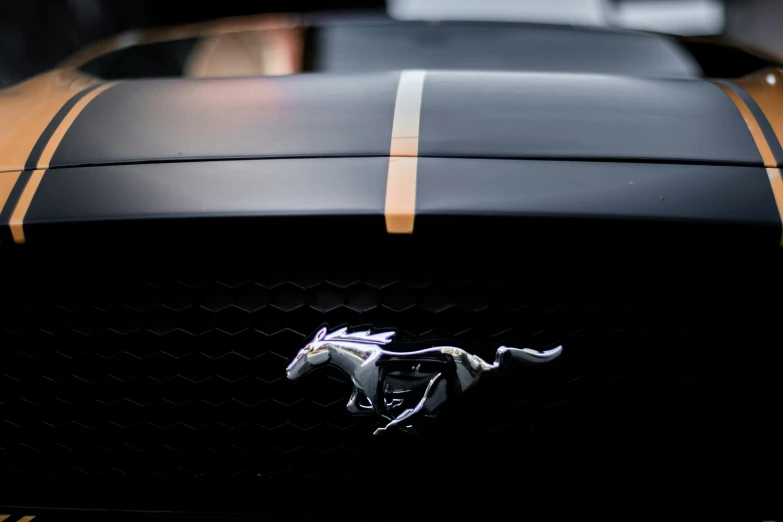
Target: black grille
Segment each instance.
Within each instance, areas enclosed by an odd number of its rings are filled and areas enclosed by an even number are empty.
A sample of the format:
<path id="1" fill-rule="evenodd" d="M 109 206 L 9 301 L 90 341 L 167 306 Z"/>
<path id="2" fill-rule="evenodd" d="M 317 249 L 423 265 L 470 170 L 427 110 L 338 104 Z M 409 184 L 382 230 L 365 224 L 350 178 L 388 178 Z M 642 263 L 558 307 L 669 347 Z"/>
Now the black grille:
<path id="1" fill-rule="evenodd" d="M 757 492 L 780 483 L 781 453 L 773 432 L 782 401 L 775 366 L 781 343 L 773 341 L 779 312 L 741 292 L 690 290 L 674 296 L 662 287 L 633 292 L 542 283 L 534 277 L 495 280 L 433 276 L 309 278 L 286 276 L 262 278 L 173 281 L 107 281 L 82 277 L 23 281 L 3 298 L 0 355 L 2 424 L 0 444 L 4 481 L 114 481 L 181 480 L 250 485 L 267 495 L 267 508 L 292 484 L 315 483 L 325 492 L 361 483 L 449 489 L 449 483 L 511 495 L 520 487 L 570 484 L 609 495 L 660 487 L 685 488 L 695 480 L 704 487 L 729 487 L 737 477 Z M 319 326 L 323 324 L 397 328 L 401 340 L 454 342 L 490 360 L 498 343 L 539 348 L 562 342 L 564 355 L 549 367 L 524 368 L 508 377 L 489 380 L 467 396 L 461 407 L 423 438 L 373 438 L 377 418 L 349 416 L 344 407 L 351 389 L 346 377 L 328 368 L 294 384 L 284 379 L 284 364 Z"/>

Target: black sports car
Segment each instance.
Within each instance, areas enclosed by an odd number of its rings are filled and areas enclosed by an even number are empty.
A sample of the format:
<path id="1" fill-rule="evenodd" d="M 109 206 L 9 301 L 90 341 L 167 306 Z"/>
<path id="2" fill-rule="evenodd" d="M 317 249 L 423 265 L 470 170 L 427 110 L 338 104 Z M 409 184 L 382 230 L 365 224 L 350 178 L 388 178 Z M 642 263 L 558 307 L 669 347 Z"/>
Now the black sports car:
<path id="1" fill-rule="evenodd" d="M 394 22 L 361 18 L 273 17 L 125 35 L 83 52 L 55 70 L 0 92 L 0 257 L 5 276 L 0 301 L 0 519 L 216 518 L 507 519 L 612 516 L 656 520 L 692 516 L 761 520 L 780 512 L 783 462 L 776 419 L 780 412 L 781 241 L 783 237 L 783 73 L 777 64 L 740 51 L 648 33 L 545 25 Z M 741 77 L 720 77 L 720 52 L 740 54 Z"/>

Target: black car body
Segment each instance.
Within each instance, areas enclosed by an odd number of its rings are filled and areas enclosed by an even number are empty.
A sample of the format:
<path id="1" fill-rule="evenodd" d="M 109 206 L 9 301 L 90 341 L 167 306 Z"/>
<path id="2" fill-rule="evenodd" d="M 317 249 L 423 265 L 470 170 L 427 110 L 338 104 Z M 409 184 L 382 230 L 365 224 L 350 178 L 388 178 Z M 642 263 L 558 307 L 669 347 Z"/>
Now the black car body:
<path id="1" fill-rule="evenodd" d="M 0 135 L 0 249 L 4 270 L 0 336 L 2 513 L 36 515 L 42 520 L 74 516 L 363 517 L 514 518 L 596 513 L 656 518 L 697 513 L 765 518 L 779 508 L 781 448 L 775 428 L 781 402 L 779 370 L 783 159 L 783 73 L 773 66 L 734 80 L 708 79 L 685 59 L 651 61 L 643 57 L 676 44 L 660 36 L 597 31 L 588 38 L 648 38 L 652 43 L 629 70 L 621 59 L 572 61 L 573 67 L 520 66 L 517 70 L 454 70 L 421 62 L 414 69 L 314 71 L 291 75 L 223 78 L 99 78 L 76 69 L 62 68 L 0 93 L 9 131 Z M 490 361 L 499 344 L 543 348 L 561 343 L 564 354 L 551 365 L 488 381 L 423 437 L 374 438 L 377 417 L 353 417 L 345 410 L 351 379 L 330 369 L 294 385 L 285 379 L 285 363 L 321 325 L 391 329 L 419 345 L 456 344 Z M 580 38 L 578 28 L 519 28 L 519 38 Z"/>

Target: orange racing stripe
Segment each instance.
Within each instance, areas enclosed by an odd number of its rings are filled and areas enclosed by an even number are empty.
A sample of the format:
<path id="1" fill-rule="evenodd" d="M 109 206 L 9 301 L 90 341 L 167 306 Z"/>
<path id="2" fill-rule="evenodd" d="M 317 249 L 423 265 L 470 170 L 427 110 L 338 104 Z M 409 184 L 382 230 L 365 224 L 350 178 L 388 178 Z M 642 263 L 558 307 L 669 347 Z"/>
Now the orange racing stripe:
<path id="1" fill-rule="evenodd" d="M 68 129 L 85 107 L 101 93 L 111 87 L 114 83 L 95 85 L 81 90 L 70 98 L 46 126 L 29 151 L 26 161 L 26 171 L 14 171 L 15 175 L 7 173 L 0 173 L 2 175 L 15 178 L 13 185 L 8 181 L 0 183 L 0 196 L 5 195 L 0 206 L 0 217 L 7 218 L 10 232 L 15 243 L 25 243 L 24 219 L 34 196 L 57 148 Z M 10 185 L 10 189 L 5 193 L 6 185 Z"/>
<path id="2" fill-rule="evenodd" d="M 24 218 L 41 181 L 45 170 L 38 170 L 33 171 L 20 197 L 9 221 L 10 229 L 15 243 L 22 244 L 26 242 L 23 226 Z"/>
<path id="3" fill-rule="evenodd" d="M 47 169 L 56 150 L 65 134 L 77 117 L 84 109 L 87 105 L 99 95 L 113 86 L 117 82 L 111 82 L 103 85 L 91 91 L 77 102 L 61 122 L 49 140 L 37 163 L 37 169 Z"/>
<path id="4" fill-rule="evenodd" d="M 419 137 L 419 123 L 423 88 L 426 71 L 402 71 L 399 82 L 393 121 L 384 215 L 385 216 L 387 232 L 393 234 L 412 234 L 414 225 L 416 202 L 417 164 Z"/>
<path id="5" fill-rule="evenodd" d="M 716 83 L 728 96 L 734 102 L 748 127 L 760 153 L 765 167 L 776 167 L 777 165 L 771 149 L 758 123 L 745 103 L 731 88 L 721 83 Z"/>
<path id="6" fill-rule="evenodd" d="M 66 103 L 76 95 L 100 81 L 73 71 L 56 70 L 35 77 L 13 87 L 0 91 L 0 126 L 0 172 L 11 172 L 23 169 L 36 144 L 51 122 Z"/>
<path id="7" fill-rule="evenodd" d="M 4 207 L 22 171 L 18 170 L 16 171 L 0 172 L 0 210 Z"/>
<path id="8" fill-rule="evenodd" d="M 781 218 L 781 236 L 779 244 L 783 247 L 783 179 L 781 179 L 781 170 L 777 168 L 777 163 L 769 143 L 762 130 L 758 122 L 745 102 L 741 99 L 739 95 L 726 85 L 721 83 L 714 83 L 723 90 L 736 105 L 750 131 L 760 153 L 765 167 L 767 167 L 767 172 L 779 214 Z M 739 82 L 732 82 L 739 85 Z M 758 100 L 755 96 L 754 99 Z"/>
<path id="9" fill-rule="evenodd" d="M 766 69 L 758 73 L 747 77 L 731 81 L 736 85 L 744 89 L 758 105 L 771 126 L 778 141 L 783 145 L 783 73 L 777 69 Z"/>

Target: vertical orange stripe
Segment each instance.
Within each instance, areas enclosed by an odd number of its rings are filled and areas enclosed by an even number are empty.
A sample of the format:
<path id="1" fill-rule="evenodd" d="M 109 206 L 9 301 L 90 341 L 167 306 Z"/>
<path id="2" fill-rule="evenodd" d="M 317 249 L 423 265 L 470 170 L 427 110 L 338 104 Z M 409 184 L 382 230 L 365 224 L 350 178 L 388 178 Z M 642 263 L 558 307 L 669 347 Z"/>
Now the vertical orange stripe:
<path id="1" fill-rule="evenodd" d="M 25 169 L 25 164 L 39 138 L 53 119 L 61 109 L 73 96 L 99 81 L 74 71 L 55 70 L 35 77 L 16 86 L 0 91 L 0 172 Z"/>
<path id="2" fill-rule="evenodd" d="M 729 87 L 720 83 L 716 83 L 728 96 L 734 102 L 748 127 L 760 153 L 765 167 L 773 167 L 777 166 L 774 156 L 768 143 L 759 125 L 750 110 L 741 98 Z"/>
<path id="3" fill-rule="evenodd" d="M 77 117 L 87 105 L 99 95 L 108 89 L 115 85 L 115 83 L 108 83 L 95 89 L 87 94 L 81 100 L 80 99 L 68 113 L 52 135 L 47 144 L 38 161 L 37 169 L 47 169 L 55 152 L 66 132 Z"/>
<path id="4" fill-rule="evenodd" d="M 9 518 L 11 515 L 0 514 L 0 522 L 2 522 Z"/>
<path id="5" fill-rule="evenodd" d="M 35 517 L 36 516 L 25 516 L 21 518 L 16 522 L 28 522 L 32 521 Z"/>
<path id="6" fill-rule="evenodd" d="M 17 171 L 7 172 L 0 172 L 0 212 L 3 209 L 12 190 L 22 171 L 18 170 Z"/>
<path id="7" fill-rule="evenodd" d="M 49 140 L 37 164 L 38 168 L 34 170 L 9 220 L 9 226 L 15 242 L 21 244 L 26 242 L 24 230 L 24 219 L 45 172 L 48 167 L 53 156 L 67 130 L 86 106 L 100 94 L 116 83 L 108 83 L 93 90 L 76 103 L 59 125 Z"/>
<path id="8" fill-rule="evenodd" d="M 768 68 L 752 75 L 732 82 L 741 87 L 754 99 L 769 122 L 779 142 L 783 143 L 783 74 L 780 69 Z"/>
<path id="9" fill-rule="evenodd" d="M 385 213 L 387 232 L 397 234 L 412 234 L 414 225 L 416 202 L 417 164 L 419 137 L 419 127 L 423 87 L 426 71 L 403 71 L 400 77 L 396 99 L 391 141 L 384 215 Z"/>
<path id="10" fill-rule="evenodd" d="M 417 157 L 390 157 L 388 171 L 385 210 L 385 216 L 387 232 L 394 234 L 411 234 L 413 230 L 416 203 Z"/>
<path id="11" fill-rule="evenodd" d="M 781 219 L 782 227 L 783 225 L 783 178 L 781 174 L 781 170 L 777 168 L 768 168 L 767 171 L 770 182 Z M 782 232 L 780 244 L 783 248 L 783 230 Z"/>
<path id="12" fill-rule="evenodd" d="M 783 225 L 783 180 L 781 177 L 781 171 L 778 167 L 768 142 L 764 136 L 758 123 L 748 107 L 736 93 L 730 88 L 722 84 L 716 83 L 729 97 L 735 104 L 739 110 L 752 135 L 764 162 L 773 193 L 781 220 L 781 228 Z M 781 232 L 780 246 L 783 247 L 783 228 Z"/>
<path id="13" fill-rule="evenodd" d="M 16 207 L 9 221 L 9 224 L 15 243 L 22 244 L 26 242 L 23 227 L 24 218 L 31 203 L 34 195 L 41 181 L 45 171 L 43 170 L 34 170 L 25 188 L 20 197 Z"/>
<path id="14" fill-rule="evenodd" d="M 390 152 L 390 156 L 405 156 L 414 157 L 418 155 L 419 128 L 423 85 L 426 73 L 425 71 L 403 71 L 400 78 L 398 87 L 392 131 L 392 138 Z"/>

